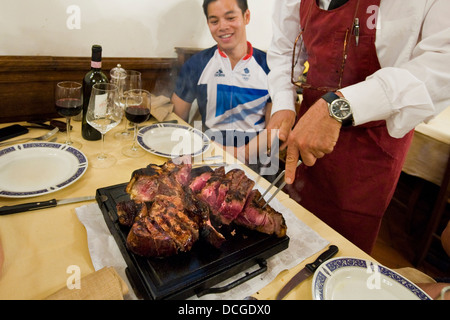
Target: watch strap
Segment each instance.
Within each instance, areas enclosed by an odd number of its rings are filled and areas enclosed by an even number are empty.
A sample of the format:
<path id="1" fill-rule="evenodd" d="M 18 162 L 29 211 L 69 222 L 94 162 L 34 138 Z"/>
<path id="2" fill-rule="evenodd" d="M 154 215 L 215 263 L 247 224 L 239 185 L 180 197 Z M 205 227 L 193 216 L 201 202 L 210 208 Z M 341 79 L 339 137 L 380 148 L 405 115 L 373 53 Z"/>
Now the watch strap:
<path id="1" fill-rule="evenodd" d="M 322 96 L 323 99 L 329 104 L 330 104 L 335 100 L 342 98 L 335 93 L 333 92 L 328 92 Z"/>
<path id="2" fill-rule="evenodd" d="M 342 120 L 342 126 L 344 127 L 348 127 L 353 126 L 354 119 L 352 114 L 347 118 Z"/>
<path id="3" fill-rule="evenodd" d="M 340 96 L 333 92 L 328 92 L 321 97 L 330 105 L 334 101 L 341 98 Z M 344 127 L 348 127 L 353 125 L 353 116 L 352 114 L 347 118 L 342 120 L 342 126 Z"/>

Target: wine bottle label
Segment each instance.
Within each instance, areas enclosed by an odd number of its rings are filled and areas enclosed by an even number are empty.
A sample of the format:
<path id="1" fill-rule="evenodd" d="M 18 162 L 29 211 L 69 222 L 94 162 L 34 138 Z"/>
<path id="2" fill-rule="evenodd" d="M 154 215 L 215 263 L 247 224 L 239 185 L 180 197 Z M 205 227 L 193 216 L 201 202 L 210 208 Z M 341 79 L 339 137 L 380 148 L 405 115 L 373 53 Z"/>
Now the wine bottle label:
<path id="1" fill-rule="evenodd" d="M 101 61 L 97 62 L 95 61 L 91 61 L 91 67 L 94 68 L 101 69 L 102 66 L 102 62 Z"/>

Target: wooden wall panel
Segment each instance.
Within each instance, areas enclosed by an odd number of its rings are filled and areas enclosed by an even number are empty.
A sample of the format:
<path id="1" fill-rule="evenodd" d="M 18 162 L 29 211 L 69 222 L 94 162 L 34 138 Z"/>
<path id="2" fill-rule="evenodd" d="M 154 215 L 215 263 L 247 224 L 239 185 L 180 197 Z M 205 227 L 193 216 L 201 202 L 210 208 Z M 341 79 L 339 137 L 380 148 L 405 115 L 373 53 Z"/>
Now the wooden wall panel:
<path id="1" fill-rule="evenodd" d="M 0 122 L 25 121 L 59 117 L 54 109 L 54 89 L 57 82 L 68 80 L 77 81 L 81 83 L 84 76 L 90 69 L 90 57 L 84 57 L 11 56 L 0 56 Z M 143 83 L 143 88 L 157 95 L 171 96 L 178 67 L 178 60 L 170 58 L 103 58 L 103 70 L 109 77 L 109 71 L 119 63 L 126 69 L 142 71 Z"/>

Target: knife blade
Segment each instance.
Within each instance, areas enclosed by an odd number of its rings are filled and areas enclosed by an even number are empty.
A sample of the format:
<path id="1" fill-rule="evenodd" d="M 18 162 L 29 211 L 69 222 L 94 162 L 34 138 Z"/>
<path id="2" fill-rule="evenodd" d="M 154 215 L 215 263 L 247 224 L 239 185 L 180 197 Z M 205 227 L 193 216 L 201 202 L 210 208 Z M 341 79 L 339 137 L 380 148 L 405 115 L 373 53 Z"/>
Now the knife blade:
<path id="1" fill-rule="evenodd" d="M 0 215 L 4 215 L 42 209 L 54 207 L 58 205 L 62 205 L 67 204 L 87 201 L 94 200 L 96 196 L 86 196 L 82 197 L 63 199 L 59 200 L 53 199 L 47 201 L 35 202 L 26 203 L 17 205 L 7 206 L 0 207 Z"/>
<path id="2" fill-rule="evenodd" d="M 338 252 L 338 247 L 334 245 L 330 245 L 327 251 L 323 252 L 314 262 L 308 264 L 301 270 L 281 289 L 276 298 L 276 300 L 280 300 L 284 297 L 293 289 L 304 280 L 311 276 L 322 263 L 331 258 Z"/>

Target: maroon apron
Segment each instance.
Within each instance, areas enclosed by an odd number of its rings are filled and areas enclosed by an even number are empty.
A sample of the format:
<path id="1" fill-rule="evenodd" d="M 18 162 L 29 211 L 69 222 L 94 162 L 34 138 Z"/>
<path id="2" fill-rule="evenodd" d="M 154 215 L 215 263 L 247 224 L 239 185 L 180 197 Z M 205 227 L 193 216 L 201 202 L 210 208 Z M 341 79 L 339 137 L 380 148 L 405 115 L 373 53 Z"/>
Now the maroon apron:
<path id="1" fill-rule="evenodd" d="M 395 139 L 388 134 L 385 121 L 378 121 L 359 126 L 341 129 L 340 136 L 333 152 L 318 160 L 313 167 L 301 166 L 297 170 L 295 183 L 285 188 L 289 195 L 307 209 L 363 250 L 370 253 L 376 240 L 383 215 L 394 193 L 412 137 L 412 131 L 401 139 Z M 362 81 L 381 68 L 377 56 L 375 45 L 376 29 L 369 29 L 366 22 L 371 16 L 372 12 L 367 13 L 368 6 L 373 5 L 379 6 L 381 0 L 351 0 L 339 8 L 329 11 L 320 9 L 315 0 L 302 0 L 300 10 L 301 25 L 304 29 L 303 38 L 307 50 L 310 67 L 307 76 L 307 83 L 315 87 L 345 87 Z M 303 101 L 299 114 L 300 118 L 325 92 L 314 89 L 303 89 Z M 358 47 L 352 32 L 355 16 L 360 20 L 360 34 Z M 347 32 L 351 33 L 347 38 L 347 57 L 342 74 L 344 43 Z"/>

